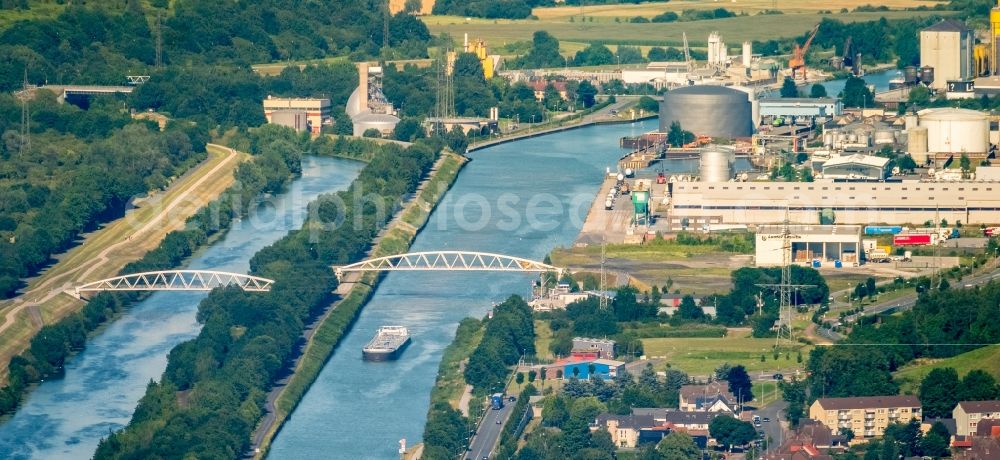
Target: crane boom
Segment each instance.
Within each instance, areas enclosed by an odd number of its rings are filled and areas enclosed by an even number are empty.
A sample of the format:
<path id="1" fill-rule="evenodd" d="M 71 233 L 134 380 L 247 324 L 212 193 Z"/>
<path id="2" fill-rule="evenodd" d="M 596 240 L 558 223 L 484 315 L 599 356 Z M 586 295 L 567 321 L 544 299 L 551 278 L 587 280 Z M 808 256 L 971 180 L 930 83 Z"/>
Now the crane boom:
<path id="1" fill-rule="evenodd" d="M 793 55 L 789 60 L 789 67 L 792 73 L 792 78 L 795 78 L 797 71 L 801 69 L 803 77 L 805 76 L 805 55 L 818 32 L 819 24 L 817 24 L 812 30 L 809 37 L 803 45 L 796 43 L 793 51 Z"/>
<path id="2" fill-rule="evenodd" d="M 686 31 L 682 33 L 683 38 L 683 42 L 685 63 L 689 72 L 692 70 L 692 65 L 688 41 L 686 34 Z"/>

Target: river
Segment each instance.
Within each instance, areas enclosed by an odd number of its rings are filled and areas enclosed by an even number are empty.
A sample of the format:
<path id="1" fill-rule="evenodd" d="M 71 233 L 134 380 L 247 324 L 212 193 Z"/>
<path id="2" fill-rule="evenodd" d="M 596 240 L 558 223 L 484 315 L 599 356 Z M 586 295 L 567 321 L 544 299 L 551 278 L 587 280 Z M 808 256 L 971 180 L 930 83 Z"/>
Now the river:
<path id="1" fill-rule="evenodd" d="M 500 302 L 512 294 L 529 295 L 532 275 L 488 273 L 396 272 L 385 277 L 351 329 L 276 437 L 269 459 L 327 458 L 374 459 L 395 458 L 401 437 L 411 445 L 421 439 L 430 397 L 443 349 L 452 341 L 458 321 L 468 316 L 483 316 L 494 302 Z M 619 138 L 656 129 L 657 119 L 634 124 L 594 126 L 504 144 L 472 153 L 471 159 L 413 243 L 412 250 L 471 250 L 542 259 L 551 249 L 572 244 L 599 187 L 606 167 L 613 167 L 622 152 L 618 147 Z M 380 325 L 402 325 L 409 328 L 413 341 L 398 361 L 373 363 L 361 361 L 361 349 Z"/>
<path id="2" fill-rule="evenodd" d="M 0 459 L 82 459 L 91 457 L 101 437 L 127 424 L 151 379 L 159 379 L 166 366 L 166 354 L 177 344 L 195 337 L 202 327 L 196 320 L 197 304 L 208 294 L 193 292 L 157 292 L 136 304 L 89 341 L 85 350 L 67 361 L 64 377 L 43 382 L 29 394 L 15 415 L 0 426 Z M 359 162 L 339 159 L 307 157 L 303 159 L 303 175 L 289 185 L 286 191 L 265 201 L 248 217 L 234 224 L 224 237 L 196 255 L 185 266 L 191 269 L 207 269 L 245 273 L 249 268 L 249 260 L 258 251 L 302 225 L 308 204 L 320 194 L 346 189 L 364 166 Z"/>

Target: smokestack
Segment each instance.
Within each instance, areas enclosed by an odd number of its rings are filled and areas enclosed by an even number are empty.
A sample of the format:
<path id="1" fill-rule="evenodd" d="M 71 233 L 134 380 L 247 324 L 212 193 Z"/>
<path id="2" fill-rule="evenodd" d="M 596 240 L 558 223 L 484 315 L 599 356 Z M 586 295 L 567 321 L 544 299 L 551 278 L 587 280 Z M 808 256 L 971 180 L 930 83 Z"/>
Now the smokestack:
<path id="1" fill-rule="evenodd" d="M 369 95 L 368 80 L 369 74 L 368 69 L 369 67 L 367 62 L 358 63 L 359 83 L 359 93 L 360 111 L 365 111 L 369 110 Z"/>
<path id="2" fill-rule="evenodd" d="M 468 33 L 465 33 L 464 35 L 463 50 L 465 52 L 469 52 Z"/>
<path id="3" fill-rule="evenodd" d="M 744 41 L 742 47 L 742 63 L 744 67 L 750 69 L 752 62 L 752 42 L 748 41 Z"/>

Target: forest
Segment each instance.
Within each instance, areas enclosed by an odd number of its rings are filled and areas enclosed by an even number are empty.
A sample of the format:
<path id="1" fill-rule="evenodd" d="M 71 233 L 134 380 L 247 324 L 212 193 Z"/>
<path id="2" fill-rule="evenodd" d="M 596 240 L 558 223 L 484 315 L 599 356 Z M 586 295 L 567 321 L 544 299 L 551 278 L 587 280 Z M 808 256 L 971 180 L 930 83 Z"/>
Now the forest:
<path id="1" fill-rule="evenodd" d="M 250 433 L 263 413 L 264 399 L 275 377 L 288 366 L 300 341 L 304 325 L 330 306 L 337 283 L 329 266 L 358 260 L 369 246 L 372 238 L 393 214 L 371 212 L 376 205 L 395 210 L 429 170 L 442 146 L 436 141 L 422 141 L 405 149 L 396 145 L 380 147 L 370 143 L 370 148 L 379 150 L 347 191 L 339 192 L 339 201 L 325 196 L 310 205 L 314 208 L 304 226 L 257 253 L 251 261 L 251 273 L 276 280 L 272 291 L 265 293 L 246 293 L 238 289 L 216 289 L 199 305 L 198 320 L 205 325 L 197 337 L 172 349 L 161 381 L 150 384 L 128 427 L 103 439 L 94 457 L 99 459 L 146 458 L 238 458 L 248 446 Z M 295 141 L 279 132 L 249 132 L 247 142 L 257 154 L 274 148 L 274 144 Z M 351 198 L 363 188 L 365 203 L 357 203 Z M 345 222 L 338 226 L 323 225 L 332 222 Z"/>

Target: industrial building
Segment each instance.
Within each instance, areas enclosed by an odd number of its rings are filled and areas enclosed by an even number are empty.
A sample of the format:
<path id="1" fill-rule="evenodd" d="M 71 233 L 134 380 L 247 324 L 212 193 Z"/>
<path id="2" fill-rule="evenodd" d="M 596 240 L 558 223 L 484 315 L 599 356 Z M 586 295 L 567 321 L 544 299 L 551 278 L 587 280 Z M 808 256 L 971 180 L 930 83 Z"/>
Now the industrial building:
<path id="1" fill-rule="evenodd" d="M 382 67 L 372 67 L 367 63 L 358 63 L 359 85 L 351 95 L 344 110 L 352 120 L 354 136 L 361 136 L 370 129 L 376 130 L 384 137 L 391 135 L 400 120 L 396 115 L 395 109 L 382 92 Z"/>
<path id="2" fill-rule="evenodd" d="M 862 243 L 861 239 L 862 227 L 854 225 L 789 225 L 789 247 L 786 251 L 782 225 L 762 225 L 757 228 L 756 239 L 755 260 L 756 266 L 783 266 L 786 257 L 794 263 L 815 265 L 816 260 L 821 265 L 857 266 L 861 261 Z"/>
<path id="3" fill-rule="evenodd" d="M 888 172 L 885 168 L 889 162 L 889 158 L 867 155 L 856 154 L 852 155 L 836 156 L 824 162 L 822 166 L 822 177 L 825 179 L 853 179 L 880 180 L 885 178 Z"/>
<path id="4" fill-rule="evenodd" d="M 962 21 L 947 19 L 920 31 L 920 55 L 921 65 L 933 68 L 934 76 L 933 81 L 929 82 L 931 88 L 938 90 L 945 90 L 949 80 L 969 80 L 973 75 L 973 51 L 974 34 Z"/>
<path id="5" fill-rule="evenodd" d="M 765 98 L 760 100 L 760 113 L 761 117 L 780 118 L 791 117 L 798 118 L 815 119 L 821 117 L 829 118 L 843 115 L 843 106 L 840 100 L 836 98 Z"/>
<path id="6" fill-rule="evenodd" d="M 990 151 L 990 122 L 987 114 L 973 110 L 954 108 L 936 108 L 917 111 L 917 126 L 909 127 L 907 151 L 919 165 L 930 163 L 939 166 L 949 159 L 965 155 L 976 162 L 986 159 Z"/>
<path id="7" fill-rule="evenodd" d="M 319 134 L 323 124 L 329 123 L 331 119 L 331 104 L 329 99 L 303 98 L 276 98 L 269 95 L 263 102 L 264 113 L 267 122 L 290 127 L 298 131 L 303 131 L 307 130 L 313 134 Z"/>
<path id="8" fill-rule="evenodd" d="M 697 85 L 679 88 L 665 93 L 660 110 L 660 132 L 668 132 L 672 122 L 679 122 L 683 129 L 695 134 L 718 138 L 743 138 L 752 136 L 754 124 L 751 97 L 748 92 L 728 87 L 709 85 Z"/>
<path id="9" fill-rule="evenodd" d="M 679 182 L 667 184 L 670 197 L 668 225 L 671 230 L 702 228 L 708 224 L 739 224 L 752 225 L 769 224 L 783 221 L 787 212 L 791 222 L 797 224 L 820 224 L 820 213 L 826 213 L 829 222 L 840 224 L 865 225 L 882 223 L 893 225 L 917 224 L 944 219 L 950 222 L 960 221 L 964 224 L 1000 224 L 1000 182 L 930 182 L 905 180 L 897 182 L 838 182 L 828 181 L 808 182 Z"/>

